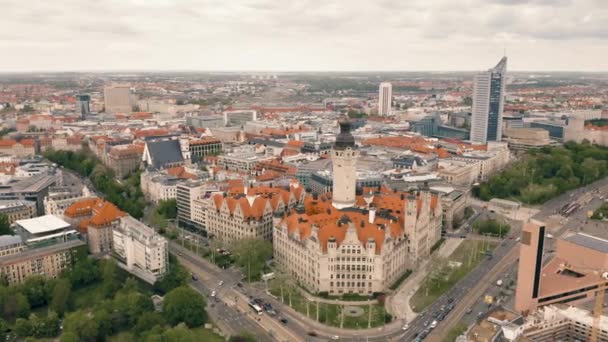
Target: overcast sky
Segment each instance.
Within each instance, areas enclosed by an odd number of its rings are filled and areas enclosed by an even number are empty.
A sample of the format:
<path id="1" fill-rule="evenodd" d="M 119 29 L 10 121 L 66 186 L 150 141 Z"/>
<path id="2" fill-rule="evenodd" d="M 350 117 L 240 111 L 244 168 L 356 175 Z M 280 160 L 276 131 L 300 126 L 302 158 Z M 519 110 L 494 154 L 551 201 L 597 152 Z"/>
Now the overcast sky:
<path id="1" fill-rule="evenodd" d="M 276 71 L 385 70 L 483 70 L 495 65 L 506 47 L 510 70 L 561 70 L 608 71 L 608 0 L 182 0 L 0 0 L 0 71 L 74 70 L 272 70 Z"/>

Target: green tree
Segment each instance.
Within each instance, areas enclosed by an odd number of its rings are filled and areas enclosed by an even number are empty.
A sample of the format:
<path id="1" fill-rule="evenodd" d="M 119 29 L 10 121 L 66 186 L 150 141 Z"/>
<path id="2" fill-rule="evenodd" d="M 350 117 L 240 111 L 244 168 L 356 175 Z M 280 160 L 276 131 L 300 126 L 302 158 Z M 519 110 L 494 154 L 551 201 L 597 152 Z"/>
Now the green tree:
<path id="1" fill-rule="evenodd" d="M 13 232 L 11 228 L 10 227 L 9 219 L 7 215 L 5 214 L 0 214 L 0 235 L 13 235 Z"/>
<path id="2" fill-rule="evenodd" d="M 80 341 L 90 341 L 92 342 L 97 340 L 99 333 L 99 324 L 97 320 L 92 316 L 85 312 L 81 311 L 76 311 L 69 314 L 64 320 L 64 328 L 65 332 L 72 332 L 78 337 Z"/>
<path id="3" fill-rule="evenodd" d="M 176 288 L 186 284 L 189 277 L 189 274 L 173 255 L 170 255 L 169 260 L 169 272 L 159 281 L 154 284 L 154 288 L 155 290 L 164 294 Z"/>
<path id="4" fill-rule="evenodd" d="M 151 329 L 155 326 L 164 326 L 164 321 L 163 317 L 159 314 L 155 312 L 145 312 L 137 318 L 137 322 L 134 328 L 134 332 L 137 334 L 140 334 Z"/>
<path id="5" fill-rule="evenodd" d="M 168 200 L 160 200 L 156 209 L 159 214 L 168 219 L 173 219 L 177 218 L 177 204 L 176 199 L 170 199 Z"/>
<path id="6" fill-rule="evenodd" d="M 103 283 L 102 286 L 105 297 L 107 298 L 111 297 L 120 286 L 120 284 L 117 279 L 117 272 L 116 267 L 117 269 L 116 262 L 112 259 L 106 259 L 101 262 L 101 267 L 102 279 Z"/>
<path id="7" fill-rule="evenodd" d="M 242 333 L 238 335 L 231 336 L 228 341 L 231 342 L 254 342 L 256 341 L 255 336 L 249 333 Z"/>
<path id="8" fill-rule="evenodd" d="M 22 338 L 33 335 L 33 329 L 31 324 L 29 320 L 27 319 L 22 318 L 18 318 L 15 322 L 14 327 L 13 329 L 16 335 Z"/>
<path id="9" fill-rule="evenodd" d="M 77 334 L 73 332 L 65 332 L 61 335 L 60 342 L 80 342 L 80 340 Z"/>
<path id="10" fill-rule="evenodd" d="M 71 292 L 71 284 L 69 280 L 65 278 L 61 278 L 57 280 L 57 281 L 53 290 L 51 303 L 50 308 L 62 316 L 66 311 Z"/>
<path id="11" fill-rule="evenodd" d="M 47 299 L 50 293 L 49 284 L 46 279 L 41 276 L 35 275 L 37 276 L 28 277 L 22 286 L 22 292 L 26 296 L 31 307 L 36 307 L 43 306 L 47 304 Z"/>
<path id="12" fill-rule="evenodd" d="M 30 307 L 26 296 L 21 293 L 11 293 L 8 291 L 1 295 L 2 305 L 2 310 L 3 318 L 10 321 L 18 317 L 23 318 L 29 316 Z"/>
<path id="13" fill-rule="evenodd" d="M 165 318 L 170 324 L 175 325 L 181 322 L 185 323 L 190 327 L 194 327 L 199 326 L 206 321 L 205 300 L 195 291 L 191 287 L 183 286 L 170 291 L 165 297 L 163 307 L 163 313 Z"/>
<path id="14" fill-rule="evenodd" d="M 272 244 L 265 240 L 254 238 L 248 238 L 234 242 L 232 248 L 232 252 L 235 257 L 236 264 L 241 267 L 249 282 L 255 279 L 258 279 L 264 269 L 266 263 L 272 255 Z"/>
<path id="15" fill-rule="evenodd" d="M 77 261 L 69 273 L 69 277 L 72 284 L 74 288 L 78 288 L 89 284 L 99 279 L 99 269 L 97 264 L 91 259 L 87 258 L 83 258 Z"/>

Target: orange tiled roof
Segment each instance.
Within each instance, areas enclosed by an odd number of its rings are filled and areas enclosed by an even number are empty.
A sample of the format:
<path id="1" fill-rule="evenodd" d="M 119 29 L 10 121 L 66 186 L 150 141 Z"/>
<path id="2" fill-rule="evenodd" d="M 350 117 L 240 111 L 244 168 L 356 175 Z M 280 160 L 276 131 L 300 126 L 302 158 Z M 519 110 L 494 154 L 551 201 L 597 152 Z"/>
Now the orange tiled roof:
<path id="1" fill-rule="evenodd" d="M 195 179 L 199 178 L 195 175 L 187 172 L 183 166 L 179 166 L 171 168 L 165 170 L 167 174 L 172 175 L 179 178 L 186 179 Z"/>
<path id="2" fill-rule="evenodd" d="M 211 137 L 205 137 L 197 140 L 193 140 L 188 143 L 191 145 L 201 145 L 212 144 L 221 143 L 221 141 L 219 139 Z"/>
<path id="3" fill-rule="evenodd" d="M 126 215 L 113 204 L 100 198 L 95 197 L 80 200 L 69 206 L 64 212 L 64 216 L 76 219 L 82 218 L 78 225 L 80 230 L 85 233 L 89 227 L 96 228 L 104 226 Z"/>

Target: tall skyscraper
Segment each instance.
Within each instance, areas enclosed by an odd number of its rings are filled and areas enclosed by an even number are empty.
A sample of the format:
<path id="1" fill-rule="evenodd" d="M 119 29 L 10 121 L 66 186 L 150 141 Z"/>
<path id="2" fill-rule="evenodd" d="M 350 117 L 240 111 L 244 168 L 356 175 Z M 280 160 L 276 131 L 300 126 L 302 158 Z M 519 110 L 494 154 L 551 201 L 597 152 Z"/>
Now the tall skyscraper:
<path id="1" fill-rule="evenodd" d="M 356 200 L 356 182 L 357 178 L 356 165 L 359 153 L 355 144 L 354 138 L 350 132 L 351 124 L 349 121 L 340 121 L 340 132 L 337 138 L 331 153 L 333 166 L 333 199 L 332 203 L 335 208 L 341 209 L 355 206 Z"/>
<path id="2" fill-rule="evenodd" d="M 475 144 L 485 144 L 489 141 L 500 141 L 502 137 L 502 117 L 504 105 L 505 85 L 505 80 L 507 64 L 507 57 L 503 57 L 495 67 L 485 72 L 482 72 L 476 75 L 474 81 L 472 106 L 471 137 L 471 141 Z"/>
<path id="3" fill-rule="evenodd" d="M 80 115 L 82 120 L 84 120 L 86 116 L 90 114 L 90 95 L 86 95 L 82 94 L 80 95 L 76 95 L 76 113 Z"/>
<path id="4" fill-rule="evenodd" d="M 378 116 L 387 116 L 391 115 L 392 93 L 392 84 L 388 82 L 382 82 L 379 87 Z"/>
<path id="5" fill-rule="evenodd" d="M 105 113 L 130 113 L 132 110 L 131 96 L 130 87 L 126 86 L 108 86 L 104 88 L 104 97 Z"/>

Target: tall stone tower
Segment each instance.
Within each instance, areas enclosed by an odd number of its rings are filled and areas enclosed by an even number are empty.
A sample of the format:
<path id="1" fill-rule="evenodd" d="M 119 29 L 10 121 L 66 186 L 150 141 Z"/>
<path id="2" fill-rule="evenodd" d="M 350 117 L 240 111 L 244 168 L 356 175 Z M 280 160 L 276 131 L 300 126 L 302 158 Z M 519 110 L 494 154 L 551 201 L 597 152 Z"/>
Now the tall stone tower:
<path id="1" fill-rule="evenodd" d="M 356 201 L 356 180 L 357 178 L 356 165 L 359 153 L 355 144 L 354 138 L 350 132 L 351 126 L 351 122 L 347 121 L 340 121 L 340 132 L 337 137 L 331 153 L 333 165 L 333 206 L 338 209 L 348 208 L 354 206 Z"/>

